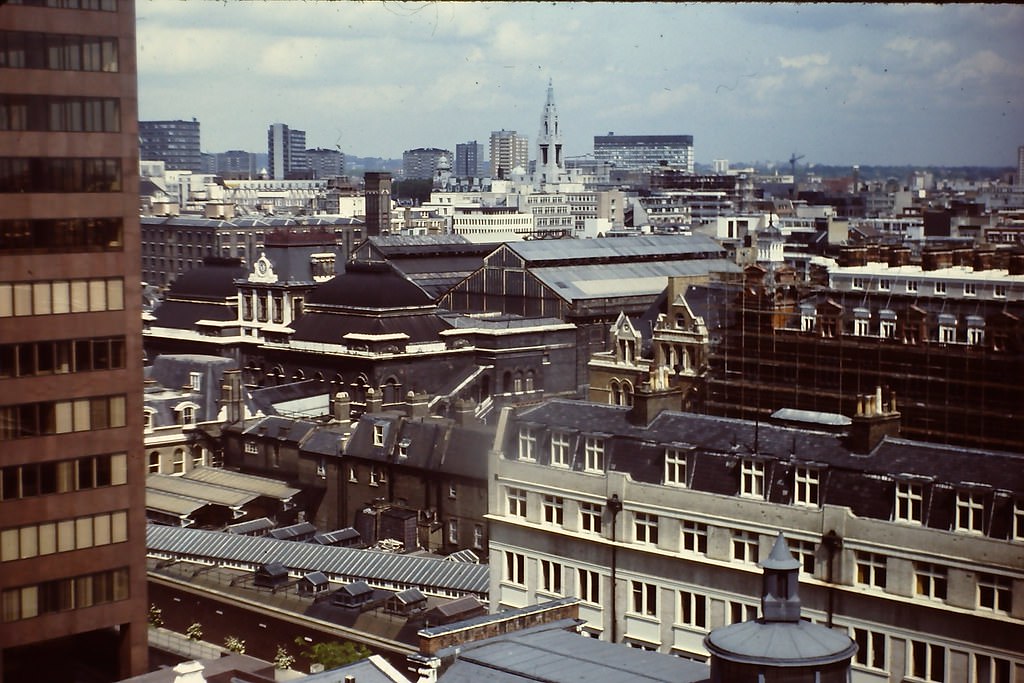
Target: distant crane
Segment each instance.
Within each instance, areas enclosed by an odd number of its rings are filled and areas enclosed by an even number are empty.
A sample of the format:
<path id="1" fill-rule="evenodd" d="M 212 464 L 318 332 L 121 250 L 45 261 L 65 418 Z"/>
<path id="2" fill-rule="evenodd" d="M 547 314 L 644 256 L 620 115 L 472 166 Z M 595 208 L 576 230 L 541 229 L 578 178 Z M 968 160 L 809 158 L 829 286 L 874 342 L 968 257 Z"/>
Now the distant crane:
<path id="1" fill-rule="evenodd" d="M 794 151 L 789 160 L 791 167 L 791 172 L 793 187 L 791 191 L 791 199 L 796 199 L 797 180 L 796 173 L 796 163 L 800 160 L 804 158 L 804 155 L 797 155 Z"/>

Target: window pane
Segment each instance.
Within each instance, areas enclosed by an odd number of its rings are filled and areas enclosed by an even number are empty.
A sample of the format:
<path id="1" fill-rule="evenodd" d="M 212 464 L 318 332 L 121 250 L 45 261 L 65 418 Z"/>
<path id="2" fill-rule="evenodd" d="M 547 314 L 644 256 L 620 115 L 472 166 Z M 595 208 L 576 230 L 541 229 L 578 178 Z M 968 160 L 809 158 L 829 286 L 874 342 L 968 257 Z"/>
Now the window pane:
<path id="1" fill-rule="evenodd" d="M 126 425 L 125 404 L 125 397 L 123 396 L 114 396 L 109 398 L 109 427 L 122 427 Z"/>
<path id="2" fill-rule="evenodd" d="M 85 431 L 90 429 L 90 399 L 80 399 L 73 401 L 73 410 L 74 414 L 73 421 L 74 431 Z"/>
<path id="3" fill-rule="evenodd" d="M 56 419 L 55 428 L 55 432 L 59 434 L 73 432 L 72 403 L 68 401 L 60 401 L 55 404 L 55 413 Z"/>
<path id="4" fill-rule="evenodd" d="M 76 549 L 87 548 L 92 547 L 93 543 L 93 530 L 92 519 L 88 517 L 75 519 Z"/>
<path id="5" fill-rule="evenodd" d="M 47 315 L 51 314 L 50 284 L 47 282 L 38 283 L 33 283 L 33 303 L 34 307 L 33 311 L 35 315 Z"/>
<path id="6" fill-rule="evenodd" d="M 52 308 L 54 314 L 61 314 L 70 312 L 70 287 L 68 281 L 56 281 L 51 284 Z"/>
<path id="7" fill-rule="evenodd" d="M 65 552 L 75 549 L 75 524 L 74 520 L 62 520 L 57 523 L 58 547 L 58 552 Z"/>
<path id="8" fill-rule="evenodd" d="M 70 283 L 71 299 L 71 312 L 84 312 L 88 310 L 88 283 L 84 280 L 75 280 Z"/>
<path id="9" fill-rule="evenodd" d="M 112 513 L 111 518 L 111 542 L 116 543 L 127 541 L 127 513 L 122 511 Z"/>
<path id="10" fill-rule="evenodd" d="M 39 555 L 45 555 L 55 553 L 57 548 L 56 533 L 56 524 L 52 523 L 44 523 L 39 526 Z"/>
<path id="11" fill-rule="evenodd" d="M 95 545 L 106 545 L 111 543 L 110 515 L 106 514 L 101 514 L 93 517 L 93 536 Z"/>
<path id="12" fill-rule="evenodd" d="M 102 311 L 107 310 L 107 291 L 105 281 L 101 280 L 89 280 L 89 311 Z"/>
<path id="13" fill-rule="evenodd" d="M 111 466 L 111 485 L 121 485 L 127 483 L 127 460 L 125 454 L 115 454 L 110 456 Z"/>
<path id="14" fill-rule="evenodd" d="M 111 279 L 107 281 L 107 302 L 108 310 L 123 310 L 124 306 L 123 291 L 123 281 L 120 279 Z"/>
<path id="15" fill-rule="evenodd" d="M 37 533 L 36 527 L 34 526 L 21 527 L 19 535 L 20 553 L 20 558 L 29 558 L 34 557 L 38 554 Z"/>

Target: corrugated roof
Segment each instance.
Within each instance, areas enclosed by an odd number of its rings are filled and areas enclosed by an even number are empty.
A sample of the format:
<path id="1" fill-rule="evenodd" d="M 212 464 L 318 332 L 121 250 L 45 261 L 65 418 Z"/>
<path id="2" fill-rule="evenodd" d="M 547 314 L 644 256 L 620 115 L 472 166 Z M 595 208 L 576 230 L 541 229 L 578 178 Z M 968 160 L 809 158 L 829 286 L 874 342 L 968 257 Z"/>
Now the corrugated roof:
<path id="1" fill-rule="evenodd" d="M 212 531 L 153 525 L 147 525 L 147 547 L 150 554 L 163 557 L 202 558 L 212 562 L 228 562 L 251 565 L 254 569 L 270 561 L 280 562 L 298 576 L 313 571 L 322 571 L 332 579 L 343 581 L 364 580 L 371 585 L 383 586 L 391 584 L 406 588 L 417 588 L 426 593 L 438 594 L 445 591 L 483 596 L 488 594 L 489 570 L 487 566 L 444 561 L 439 559 L 280 540 L 263 537 L 251 537 Z"/>
<path id="2" fill-rule="evenodd" d="M 734 263 L 726 259 L 678 259 L 680 260 L 646 261 L 623 263 L 572 265 L 533 268 L 531 273 L 558 295 L 569 301 L 592 298 L 605 298 L 611 296 L 657 296 L 668 286 L 668 277 L 706 275 L 713 272 L 740 273 L 741 269 Z"/>
<path id="3" fill-rule="evenodd" d="M 290 487 L 279 481 L 263 477 L 236 472 L 219 468 L 201 467 L 192 470 L 183 475 L 184 479 L 199 481 L 249 492 L 253 494 L 287 501 L 300 492 L 300 489 Z"/>
<path id="4" fill-rule="evenodd" d="M 258 497 L 251 492 L 232 487 L 228 487 L 205 482 L 192 480 L 181 477 L 162 474 L 149 474 L 146 483 L 147 491 L 157 491 L 190 498 L 207 504 L 212 503 L 229 507 L 241 507 Z"/>
<path id="5" fill-rule="evenodd" d="M 151 489 L 147 489 L 145 498 L 147 510 L 178 516 L 187 516 L 207 505 L 204 501 Z"/>
<path id="6" fill-rule="evenodd" d="M 511 242 L 506 245 L 530 264 L 538 265 L 546 261 L 557 261 L 597 259 L 606 260 L 620 258 L 626 259 L 660 257 L 667 258 L 674 254 L 693 254 L 706 252 L 710 255 L 724 255 L 724 249 L 716 240 L 701 234 L 686 235 L 640 235 L 627 237 L 555 240 L 539 240 Z"/>

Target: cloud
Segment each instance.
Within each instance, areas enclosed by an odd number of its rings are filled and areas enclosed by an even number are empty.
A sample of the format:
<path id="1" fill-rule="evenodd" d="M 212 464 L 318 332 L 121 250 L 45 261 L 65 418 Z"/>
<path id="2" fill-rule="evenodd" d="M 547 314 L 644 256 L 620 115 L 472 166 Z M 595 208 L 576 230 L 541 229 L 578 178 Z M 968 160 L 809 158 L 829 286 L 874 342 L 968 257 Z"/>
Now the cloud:
<path id="1" fill-rule="evenodd" d="M 975 53 L 951 66 L 940 71 L 935 80 L 942 86 L 955 88 L 964 86 L 985 84 L 1001 77 L 1016 79 L 1024 78 L 1024 66 L 1010 62 L 991 50 L 987 49 Z"/>
<path id="2" fill-rule="evenodd" d="M 886 42 L 884 46 L 887 50 L 898 53 L 905 58 L 918 61 L 927 64 L 931 64 L 954 53 L 953 45 L 948 41 L 942 40 L 927 40 L 905 35 L 901 35 Z"/>

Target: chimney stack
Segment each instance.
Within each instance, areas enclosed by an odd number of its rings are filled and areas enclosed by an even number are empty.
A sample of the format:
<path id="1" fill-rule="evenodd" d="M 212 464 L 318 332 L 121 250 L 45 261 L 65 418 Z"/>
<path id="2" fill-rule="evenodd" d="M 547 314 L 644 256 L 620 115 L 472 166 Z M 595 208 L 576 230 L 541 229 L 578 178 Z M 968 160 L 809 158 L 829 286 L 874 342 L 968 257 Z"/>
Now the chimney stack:
<path id="1" fill-rule="evenodd" d="M 426 417 L 429 413 L 429 409 L 427 396 L 424 392 L 416 393 L 410 390 L 406 396 L 406 413 L 409 418 L 419 418 Z"/>
<path id="2" fill-rule="evenodd" d="M 678 411 L 682 409 L 683 390 L 681 386 L 667 386 L 661 385 L 656 388 L 651 382 L 645 382 L 636 389 L 632 398 L 632 405 L 627 415 L 627 420 L 632 424 L 638 426 L 648 426 L 658 414 L 665 410 L 673 410 Z"/>
<path id="3" fill-rule="evenodd" d="M 865 454 L 874 449 L 885 436 L 899 436 L 901 415 L 896 408 L 896 396 L 894 391 L 888 391 L 888 401 L 883 403 L 883 389 L 877 386 L 874 394 L 858 396 L 856 412 L 846 438 L 846 445 L 854 453 Z"/>
<path id="4" fill-rule="evenodd" d="M 332 416 L 334 421 L 342 423 L 350 423 L 350 399 L 347 392 L 337 392 L 334 396 L 333 401 Z"/>
<path id="5" fill-rule="evenodd" d="M 365 413 L 379 413 L 382 409 L 382 399 L 372 387 L 366 389 L 366 394 Z"/>

